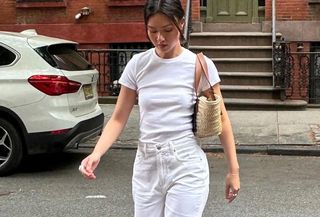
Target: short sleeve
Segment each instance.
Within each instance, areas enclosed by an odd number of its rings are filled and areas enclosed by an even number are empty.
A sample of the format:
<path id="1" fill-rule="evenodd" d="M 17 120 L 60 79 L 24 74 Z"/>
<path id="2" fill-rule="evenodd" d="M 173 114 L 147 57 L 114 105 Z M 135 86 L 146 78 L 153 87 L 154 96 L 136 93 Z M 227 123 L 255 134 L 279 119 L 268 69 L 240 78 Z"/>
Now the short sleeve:
<path id="1" fill-rule="evenodd" d="M 133 90 L 137 90 L 136 74 L 137 72 L 136 68 L 137 62 L 137 55 L 134 55 L 129 61 L 125 67 L 125 68 L 119 80 L 119 82 L 120 84 L 129 88 Z"/>
<path id="2" fill-rule="evenodd" d="M 213 86 L 221 81 L 219 76 L 218 71 L 215 65 L 212 60 L 205 56 L 205 59 L 207 63 L 208 68 L 209 80 L 211 85 Z M 209 84 L 206 79 L 204 75 L 203 76 L 202 74 L 200 83 L 201 91 L 207 90 L 206 89 L 210 88 Z"/>

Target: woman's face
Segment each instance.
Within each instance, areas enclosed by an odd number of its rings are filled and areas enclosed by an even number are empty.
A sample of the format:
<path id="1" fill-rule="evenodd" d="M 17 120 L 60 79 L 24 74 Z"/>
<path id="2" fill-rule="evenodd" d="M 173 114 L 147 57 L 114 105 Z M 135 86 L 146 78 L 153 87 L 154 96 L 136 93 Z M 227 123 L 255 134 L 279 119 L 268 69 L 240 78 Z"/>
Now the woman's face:
<path id="1" fill-rule="evenodd" d="M 156 50 L 156 52 L 160 57 L 165 58 L 171 58 L 175 57 L 179 55 L 181 51 L 180 38 L 180 33 L 178 29 L 174 23 L 165 15 L 161 13 L 157 13 L 149 18 L 147 25 L 147 33 Z M 180 26 L 181 30 L 183 25 L 181 22 Z"/>

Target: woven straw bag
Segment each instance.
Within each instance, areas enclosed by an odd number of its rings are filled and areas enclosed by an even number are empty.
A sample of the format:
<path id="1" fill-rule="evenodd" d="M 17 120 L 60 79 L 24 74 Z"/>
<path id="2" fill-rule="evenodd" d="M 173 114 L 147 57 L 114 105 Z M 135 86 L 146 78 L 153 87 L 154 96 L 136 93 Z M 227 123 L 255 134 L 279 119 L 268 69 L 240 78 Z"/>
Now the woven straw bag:
<path id="1" fill-rule="evenodd" d="M 193 124 L 193 130 L 195 135 L 200 138 L 220 135 L 222 131 L 221 110 L 220 104 L 222 99 L 220 95 L 215 94 L 213 88 L 209 82 L 208 71 L 206 62 L 202 53 L 198 53 L 197 56 L 195 75 L 195 87 L 194 87 L 197 97 L 196 102 L 194 107 Z M 208 99 L 206 96 L 198 96 L 198 88 L 202 73 L 203 73 L 210 86 L 210 95 Z"/>

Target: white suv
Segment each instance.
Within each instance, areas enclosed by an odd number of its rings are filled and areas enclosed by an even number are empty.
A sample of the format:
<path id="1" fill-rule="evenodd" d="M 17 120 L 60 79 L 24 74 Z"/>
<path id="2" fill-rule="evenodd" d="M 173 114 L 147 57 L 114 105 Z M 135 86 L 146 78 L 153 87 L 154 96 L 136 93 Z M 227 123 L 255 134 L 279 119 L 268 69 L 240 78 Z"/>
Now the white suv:
<path id="1" fill-rule="evenodd" d="M 34 154 L 61 151 L 67 148 L 76 148 L 80 142 L 100 134 L 103 126 L 104 118 L 102 111 L 98 103 L 97 82 L 99 75 L 98 71 L 77 53 L 77 43 L 70 41 L 38 35 L 35 30 L 27 30 L 20 33 L 6 32 L 0 32 L 0 175 L 6 175 L 18 167 L 24 154 Z"/>

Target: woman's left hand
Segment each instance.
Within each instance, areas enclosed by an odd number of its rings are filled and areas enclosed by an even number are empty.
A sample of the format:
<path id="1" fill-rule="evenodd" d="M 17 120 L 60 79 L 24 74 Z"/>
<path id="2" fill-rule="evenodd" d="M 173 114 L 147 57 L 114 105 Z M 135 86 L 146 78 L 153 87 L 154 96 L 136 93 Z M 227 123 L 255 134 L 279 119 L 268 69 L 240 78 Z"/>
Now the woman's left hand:
<path id="1" fill-rule="evenodd" d="M 229 203 L 231 203 L 238 195 L 240 188 L 240 178 L 238 173 L 236 174 L 234 174 L 228 173 L 226 177 L 226 183 L 225 196 Z"/>

